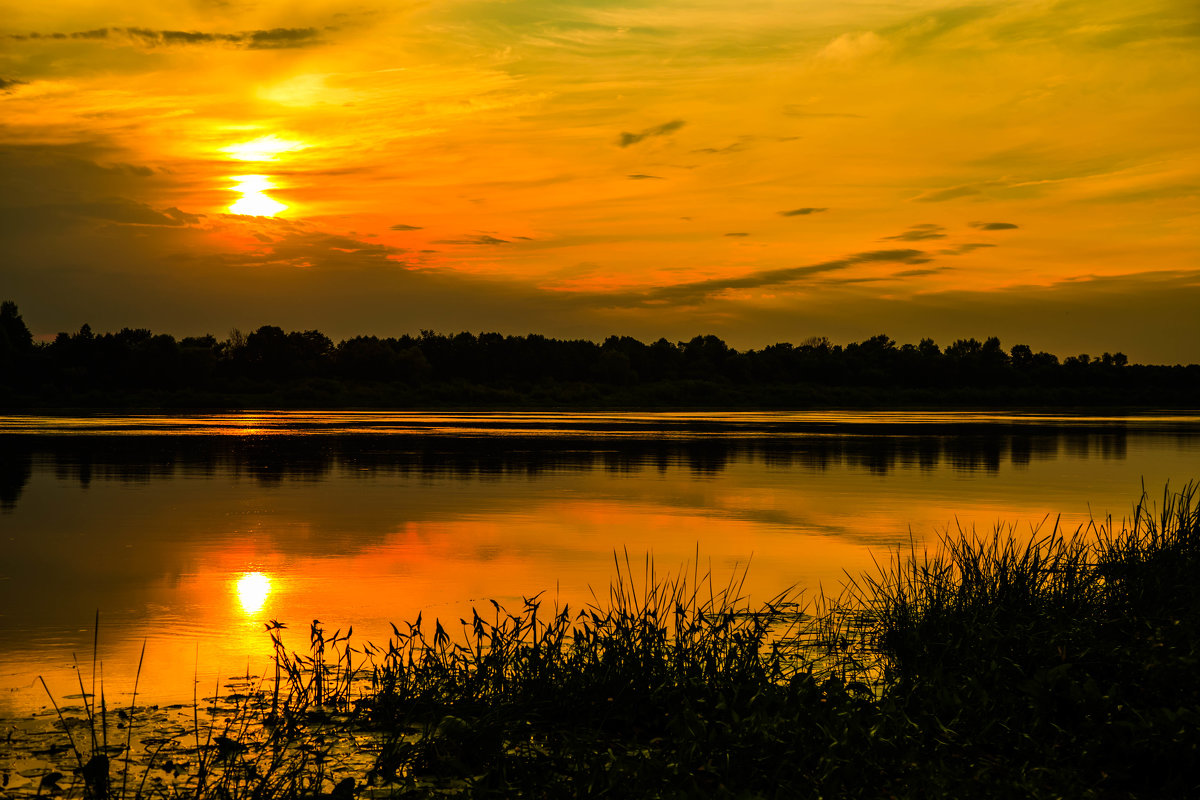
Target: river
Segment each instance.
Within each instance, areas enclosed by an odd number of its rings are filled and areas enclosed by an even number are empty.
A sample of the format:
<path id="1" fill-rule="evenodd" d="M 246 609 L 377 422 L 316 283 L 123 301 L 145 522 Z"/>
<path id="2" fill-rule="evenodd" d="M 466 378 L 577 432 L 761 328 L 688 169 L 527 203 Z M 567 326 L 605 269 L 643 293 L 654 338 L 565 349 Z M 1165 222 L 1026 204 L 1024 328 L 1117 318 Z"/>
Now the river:
<path id="1" fill-rule="evenodd" d="M 906 549 L 934 544 L 940 531 L 1005 529 L 1019 536 L 1128 516 L 1144 485 L 1153 498 L 1200 475 L 1200 416 L 1181 414 L 1114 416 L 938 412 L 506 413 L 283 412 L 251 414 L 4 416 L 0 425 L 0 716 L 47 706 L 39 675 L 59 698 L 75 694 L 101 664 L 109 702 L 129 694 L 145 646 L 138 695 L 148 702 L 188 702 L 230 674 L 260 674 L 271 649 L 265 624 L 282 621 L 287 645 L 304 650 L 314 618 L 330 633 L 355 629 L 351 644 L 386 640 L 392 622 L 438 618 L 452 630 L 472 606 L 490 609 L 491 598 L 512 609 L 539 592 L 546 605 L 604 602 L 619 558 L 641 580 L 648 557 L 659 575 L 698 567 L 720 585 L 744 573 L 743 592 L 756 602 L 793 587 L 807 595 L 838 593 L 845 582 Z"/>

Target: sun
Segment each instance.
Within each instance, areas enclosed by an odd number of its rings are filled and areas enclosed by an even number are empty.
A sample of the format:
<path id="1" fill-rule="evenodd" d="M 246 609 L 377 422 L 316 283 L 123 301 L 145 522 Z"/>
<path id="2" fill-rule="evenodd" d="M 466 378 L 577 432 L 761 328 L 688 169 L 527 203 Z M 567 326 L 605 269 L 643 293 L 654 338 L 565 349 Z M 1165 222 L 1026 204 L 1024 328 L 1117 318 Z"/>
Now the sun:
<path id="1" fill-rule="evenodd" d="M 231 213 L 244 215 L 272 217 L 285 210 L 288 206 L 275 200 L 267 195 L 265 191 L 276 188 L 266 175 L 241 175 L 230 178 L 236 183 L 232 190 L 241 193 L 242 197 L 227 208 Z"/>
<path id="2" fill-rule="evenodd" d="M 255 139 L 221 148 L 221 152 L 227 153 L 233 159 L 243 161 L 275 161 L 281 153 L 289 153 L 305 149 L 309 146 L 301 142 L 283 139 L 271 134 L 259 137 Z"/>

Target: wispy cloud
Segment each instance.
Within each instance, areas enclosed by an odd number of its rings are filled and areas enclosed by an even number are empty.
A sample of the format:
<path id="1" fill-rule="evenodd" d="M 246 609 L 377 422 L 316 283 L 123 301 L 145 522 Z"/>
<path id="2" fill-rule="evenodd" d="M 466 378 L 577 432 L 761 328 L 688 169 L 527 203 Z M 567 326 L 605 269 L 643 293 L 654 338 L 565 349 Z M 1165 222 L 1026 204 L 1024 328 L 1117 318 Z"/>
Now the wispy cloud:
<path id="1" fill-rule="evenodd" d="M 663 180 L 666 179 L 660 176 L 647 174 L 631 174 L 626 177 L 632 180 Z"/>
<path id="2" fill-rule="evenodd" d="M 619 147 L 625 148 L 638 143 L 648 138 L 663 136 L 667 135 L 681 128 L 686 124 L 684 120 L 677 119 L 654 127 L 648 128 L 638 133 L 622 132 L 618 138 L 617 143 Z"/>
<path id="3" fill-rule="evenodd" d="M 764 270 L 737 277 L 716 278 L 665 286 L 631 298 L 634 303 L 653 304 L 664 301 L 679 304 L 695 303 L 722 292 L 733 289 L 749 289 L 790 284 L 807 278 L 845 270 L 858 265 L 873 263 L 898 263 L 912 265 L 928 263 L 931 259 L 922 250 L 908 249 L 895 249 L 862 252 L 839 259 L 804 266 Z"/>
<path id="4" fill-rule="evenodd" d="M 804 207 L 778 212 L 781 216 L 789 217 L 800 216 L 805 216 L 828 211 L 828 208 L 822 207 Z"/>
<path id="5" fill-rule="evenodd" d="M 436 240 L 435 243 L 440 244 L 463 245 L 481 246 L 488 245 L 511 244 L 510 240 L 503 239 L 487 234 L 480 234 L 478 235 L 471 235 L 453 239 Z"/>
<path id="6" fill-rule="evenodd" d="M 191 214 L 172 207 L 159 211 L 147 204 L 124 198 L 115 197 L 95 201 L 68 203 L 54 203 L 6 209 L 0 220 L 0 227 L 7 228 L 14 225 L 30 230 L 62 230 L 91 221 L 112 225 L 131 226 L 180 227 L 196 224 L 201 221 L 203 215 Z"/>
<path id="7" fill-rule="evenodd" d="M 719 148 L 709 147 L 692 150 L 691 152 L 711 155 L 735 153 L 744 151 L 749 147 L 752 141 L 752 137 L 743 137 L 741 140 Z"/>
<path id="8" fill-rule="evenodd" d="M 885 240 L 914 241 L 919 241 L 935 239 L 946 238 L 945 230 L 943 226 L 930 223 L 925 223 L 912 226 L 907 230 L 900 234 L 884 237 Z"/>
<path id="9" fill-rule="evenodd" d="M 1006 222 L 976 222 L 969 223 L 971 227 L 982 230 L 991 231 L 1017 229 L 1019 226 L 1015 224 Z"/>
<path id="10" fill-rule="evenodd" d="M 897 278 L 922 277 L 937 274 L 945 271 L 947 267 L 935 267 L 931 268 L 914 269 L 901 271 L 895 273 L 890 277 Z"/>
<path id="11" fill-rule="evenodd" d="M 987 243 L 964 243 L 954 247 L 940 250 L 939 253 L 945 255 L 960 255 L 968 253 L 981 248 L 992 248 L 997 246 L 995 244 Z"/>
<path id="12" fill-rule="evenodd" d="M 221 33 L 175 30 L 159 30 L 137 27 L 112 27 L 65 33 L 59 32 L 45 33 L 9 34 L 7 38 L 19 41 L 54 40 L 102 40 L 114 43 L 153 47 L 222 44 L 252 49 L 282 49 L 308 47 L 323 43 L 317 28 L 277 28 L 242 31 L 234 33 Z"/>
<path id="13" fill-rule="evenodd" d="M 405 224 L 397 224 L 390 226 L 389 230 L 398 231 L 409 231 L 420 230 L 424 229 L 420 226 L 417 226 Z"/>
<path id="14" fill-rule="evenodd" d="M 914 197 L 912 201 L 919 202 L 942 202 L 964 197 L 981 194 L 981 188 L 971 185 L 962 185 L 941 189 L 928 191 Z"/>

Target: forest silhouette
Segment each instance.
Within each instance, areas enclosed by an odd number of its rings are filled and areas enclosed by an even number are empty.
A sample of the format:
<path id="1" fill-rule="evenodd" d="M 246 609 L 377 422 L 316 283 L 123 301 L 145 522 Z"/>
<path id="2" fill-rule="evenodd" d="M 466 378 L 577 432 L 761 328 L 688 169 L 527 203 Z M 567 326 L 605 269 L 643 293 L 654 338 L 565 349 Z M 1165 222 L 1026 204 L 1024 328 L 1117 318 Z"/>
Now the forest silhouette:
<path id="1" fill-rule="evenodd" d="M 675 343 L 664 339 L 647 344 L 628 336 L 610 336 L 600 344 L 589 340 L 461 332 L 447 335 L 428 330 L 399 337 L 356 336 L 336 343 L 318 330 L 289 331 L 267 324 L 246 335 L 234 329 L 224 340 L 210 334 L 181 338 L 136 327 L 97 335 L 86 323 L 75 333 L 60 332 L 52 342 L 35 342 L 14 301 L 0 303 L 0 405 L 10 408 L 171 407 L 213 408 L 456 407 L 748 407 L 767 408 L 1003 405 L 1008 406 L 1195 407 L 1200 399 L 1200 365 L 1132 365 L 1122 352 L 1063 357 L 1018 344 L 1005 351 L 997 337 L 960 339 L 943 348 L 929 338 L 901 346 L 884 334 L 842 346 L 822 337 L 741 351 L 710 334 Z"/>

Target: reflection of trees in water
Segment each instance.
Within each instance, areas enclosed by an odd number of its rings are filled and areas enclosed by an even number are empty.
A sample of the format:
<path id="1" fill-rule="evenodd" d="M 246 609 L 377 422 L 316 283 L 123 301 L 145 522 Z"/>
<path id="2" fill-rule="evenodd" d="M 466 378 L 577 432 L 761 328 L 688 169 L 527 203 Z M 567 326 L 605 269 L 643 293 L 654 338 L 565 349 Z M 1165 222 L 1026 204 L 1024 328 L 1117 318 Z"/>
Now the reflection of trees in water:
<path id="1" fill-rule="evenodd" d="M 734 463 L 758 461 L 772 468 L 822 471 L 842 467 L 883 475 L 899 470 L 948 468 L 963 472 L 999 472 L 1006 464 L 1018 467 L 1067 455 L 1076 458 L 1125 459 L 1129 436 L 1188 438 L 1197 434 L 1189 431 L 1128 431 L 1125 427 L 1063 428 L 1010 426 L 993 432 L 974 427 L 965 432 L 940 434 L 926 430 L 913 434 L 893 431 L 868 435 L 841 432 L 705 438 L 413 435 L 345 435 L 237 437 L 219 436 L 95 436 L 5 437 L 6 456 L 0 466 L 0 502 L 11 511 L 37 464 L 46 463 L 58 479 L 73 480 L 85 487 L 93 480 L 139 483 L 181 475 L 204 476 L 226 474 L 271 486 L 287 481 L 319 481 L 334 473 L 345 476 L 377 473 L 471 480 L 602 469 L 613 474 L 635 474 L 647 470 L 688 469 L 695 477 L 716 478 Z"/>
<path id="2" fill-rule="evenodd" d="M 32 454 L 28 449 L 13 447 L 0 460 L 0 512 L 12 512 L 25 486 L 31 478 L 33 471 L 33 459 Z"/>

